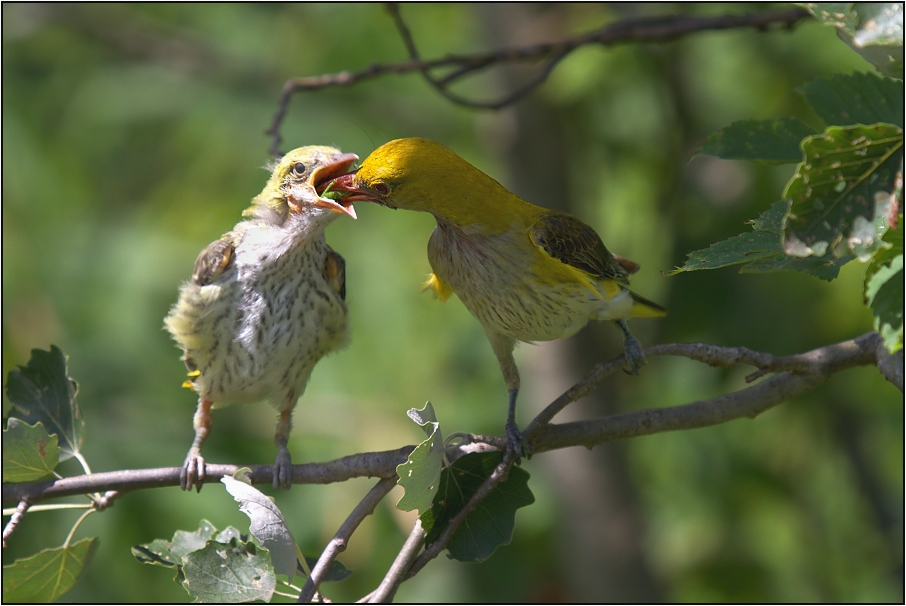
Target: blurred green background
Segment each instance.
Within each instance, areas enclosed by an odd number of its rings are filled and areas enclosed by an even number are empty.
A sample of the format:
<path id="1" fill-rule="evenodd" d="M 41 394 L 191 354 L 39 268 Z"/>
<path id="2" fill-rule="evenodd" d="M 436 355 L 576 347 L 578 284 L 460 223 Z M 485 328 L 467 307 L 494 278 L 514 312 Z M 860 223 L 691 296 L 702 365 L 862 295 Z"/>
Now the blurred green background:
<path id="1" fill-rule="evenodd" d="M 382 5 L 181 4 L 2 4 L 3 30 L 3 373 L 28 360 L 30 349 L 57 344 L 68 354 L 87 428 L 84 452 L 94 471 L 180 465 L 192 438 L 193 392 L 179 388 L 186 372 L 161 322 L 200 249 L 229 229 L 265 182 L 269 126 L 284 80 L 405 59 L 405 49 Z M 791 31 L 736 30 L 693 34 L 671 43 L 582 48 L 563 61 L 545 85 L 514 107 L 492 113 L 457 107 L 435 93 L 414 73 L 294 97 L 283 130 L 283 151 L 306 144 L 331 144 L 364 157 L 378 145 L 397 137 L 422 136 L 439 140 L 531 202 L 570 211 L 597 229 L 612 251 L 642 263 L 633 289 L 671 309 L 667 319 L 634 321 L 633 330 L 644 344 L 692 340 L 790 355 L 871 330 L 871 314 L 861 305 L 861 265 L 851 262 L 831 284 L 794 273 L 740 275 L 729 269 L 663 278 L 659 272 L 682 264 L 686 253 L 739 233 L 777 198 L 794 167 L 765 167 L 693 156 L 705 137 L 733 120 L 794 115 L 815 123 L 793 88 L 824 74 L 872 69 L 825 27 L 809 21 Z M 483 564 L 463 564 L 441 557 L 399 591 L 400 601 L 903 601 L 903 397 L 871 367 L 838 374 L 827 385 L 750 421 L 545 454 L 525 463 L 538 502 L 518 512 L 514 541 Z M 432 217 L 359 204 L 359 221 L 340 219 L 328 229 L 328 242 L 346 257 L 352 346 L 321 361 L 297 410 L 290 444 L 295 462 L 325 460 L 361 451 L 390 449 L 422 439 L 404 411 L 432 400 L 445 431 L 502 433 L 506 395 L 496 362 L 479 325 L 456 299 L 441 306 L 418 286 L 430 270 L 424 253 Z M 109 511 L 89 518 L 77 535 L 102 537 L 96 557 L 65 602 L 188 601 L 167 570 L 139 565 L 128 548 L 196 526 L 201 518 L 247 531 L 248 521 L 221 487 L 211 485 L 199 495 L 172 488 L 127 494 Z M 551 40 L 630 16 L 765 11 L 776 5 L 681 5 L 403 5 L 402 11 L 425 58 Z M 557 421 L 694 401 L 741 388 L 748 369 L 717 370 L 682 359 L 653 359 L 640 377 L 612 376 L 595 394 L 564 412 Z M 522 424 L 598 362 L 620 354 L 620 334 L 610 325 L 593 325 L 568 341 L 523 346 L 516 352 L 523 376 L 519 418 Z M 332 600 L 353 600 L 375 587 L 407 535 L 413 518 L 394 509 L 397 488 L 356 534 L 340 560 L 356 571 L 348 581 L 324 588 Z M 335 486 L 299 486 L 276 498 L 305 553 L 317 553 L 374 481 L 358 480 Z M 218 410 L 204 454 L 209 462 L 271 463 L 275 411 L 264 404 Z M 3 554 L 3 563 L 61 543 L 78 513 L 30 514 Z M 521 68 L 505 68 L 464 84 L 457 91 L 484 99 L 503 94 L 527 75 Z"/>

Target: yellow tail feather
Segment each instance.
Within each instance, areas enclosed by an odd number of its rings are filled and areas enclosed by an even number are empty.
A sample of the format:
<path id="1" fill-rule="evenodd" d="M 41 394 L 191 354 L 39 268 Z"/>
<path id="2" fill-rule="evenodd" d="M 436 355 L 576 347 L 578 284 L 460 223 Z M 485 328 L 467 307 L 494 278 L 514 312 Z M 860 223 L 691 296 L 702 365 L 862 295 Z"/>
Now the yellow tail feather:
<path id="1" fill-rule="evenodd" d="M 630 291 L 633 301 L 633 305 L 631 309 L 631 315 L 634 317 L 662 317 L 667 315 L 667 309 Z"/>

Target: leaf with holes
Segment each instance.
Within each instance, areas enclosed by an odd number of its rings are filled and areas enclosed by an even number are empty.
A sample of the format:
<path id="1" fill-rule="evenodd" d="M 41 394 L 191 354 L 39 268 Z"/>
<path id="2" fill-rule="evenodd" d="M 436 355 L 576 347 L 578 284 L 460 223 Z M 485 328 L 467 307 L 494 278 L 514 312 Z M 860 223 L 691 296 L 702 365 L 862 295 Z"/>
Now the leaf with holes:
<path id="1" fill-rule="evenodd" d="M 405 489 L 405 493 L 396 505 L 400 510 L 407 511 L 418 510 L 420 514 L 425 512 L 431 505 L 438 488 L 444 456 L 444 448 L 442 435 L 432 404 L 428 401 L 422 410 L 411 409 L 407 412 L 408 416 L 424 430 L 428 437 L 416 447 L 404 463 L 397 466 L 398 482 Z"/>
<path id="2" fill-rule="evenodd" d="M 840 258 L 854 253 L 866 262 L 881 245 L 881 238 L 886 230 L 890 196 L 903 151 L 903 130 L 887 123 L 868 126 L 830 127 L 823 134 L 807 137 L 803 142 L 804 160 L 787 186 L 783 196 L 792 202 L 783 237 L 783 244 L 786 254 L 799 257 L 822 256 L 829 252 Z"/>

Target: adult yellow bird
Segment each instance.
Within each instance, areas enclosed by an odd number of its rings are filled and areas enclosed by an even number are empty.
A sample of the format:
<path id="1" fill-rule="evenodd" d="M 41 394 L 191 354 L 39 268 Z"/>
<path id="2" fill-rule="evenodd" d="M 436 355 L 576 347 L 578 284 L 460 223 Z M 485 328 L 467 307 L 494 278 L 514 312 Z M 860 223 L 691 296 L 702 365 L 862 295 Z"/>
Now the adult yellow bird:
<path id="1" fill-rule="evenodd" d="M 441 144 L 421 137 L 389 141 L 370 154 L 357 171 L 335 179 L 331 188 L 348 193 L 347 201 L 370 201 L 395 209 L 406 209 L 431 213 L 438 223 L 428 242 L 428 257 L 433 273 L 425 284 L 443 301 L 455 293 L 483 326 L 501 368 L 510 397 L 506 427 L 507 449 L 512 456 L 530 455 L 531 449 L 515 422 L 515 407 L 521 380 L 513 356 L 514 343 L 568 338 L 592 320 L 613 320 L 623 333 L 627 371 L 634 375 L 646 361 L 641 346 L 629 331 L 624 318 L 664 316 L 666 309 L 628 290 L 629 276 L 639 265 L 611 254 L 593 229 L 567 213 L 531 205 Z"/>
<path id="2" fill-rule="evenodd" d="M 287 447 L 293 410 L 319 358 L 347 344 L 348 338 L 344 259 L 326 244 L 324 232 L 327 225 L 342 214 L 357 218 L 350 202 L 340 203 L 318 194 L 316 187 L 349 170 L 358 157 L 330 147 L 308 146 L 291 151 L 278 162 L 266 186 L 233 229 L 200 252 L 191 279 L 181 287 L 178 300 L 165 320 L 165 326 L 184 352 L 183 359 L 190 372 L 186 385 L 198 392 L 198 405 L 194 420 L 195 437 L 181 471 L 181 488 L 189 491 L 194 484 L 200 490 L 205 478 L 205 463 L 200 451 L 212 424 L 211 408 L 235 402 L 246 403 L 268 400 L 280 411 L 274 438 L 278 451 L 273 469 L 273 486 L 288 489 L 292 479 L 291 456 Z"/>

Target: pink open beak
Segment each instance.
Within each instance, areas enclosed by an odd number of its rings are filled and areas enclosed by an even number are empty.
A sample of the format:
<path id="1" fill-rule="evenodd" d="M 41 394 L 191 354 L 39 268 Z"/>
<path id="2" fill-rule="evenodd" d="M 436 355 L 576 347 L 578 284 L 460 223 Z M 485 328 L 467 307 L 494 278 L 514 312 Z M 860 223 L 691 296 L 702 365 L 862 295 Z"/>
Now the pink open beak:
<path id="1" fill-rule="evenodd" d="M 332 162 L 316 169 L 310 177 L 309 182 L 320 196 L 328 186 L 331 180 L 349 171 L 351 165 L 359 160 L 359 156 L 351 154 L 339 154 L 333 157 Z M 357 218 L 352 202 L 352 198 L 346 198 L 336 201 L 327 198 L 319 197 L 315 204 L 347 215 L 353 219 Z"/>

